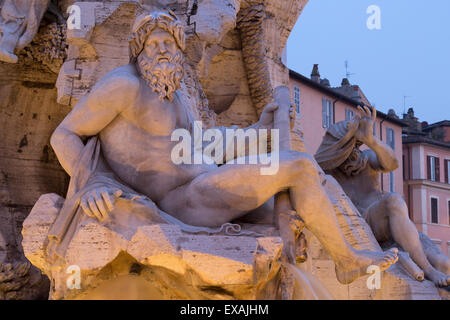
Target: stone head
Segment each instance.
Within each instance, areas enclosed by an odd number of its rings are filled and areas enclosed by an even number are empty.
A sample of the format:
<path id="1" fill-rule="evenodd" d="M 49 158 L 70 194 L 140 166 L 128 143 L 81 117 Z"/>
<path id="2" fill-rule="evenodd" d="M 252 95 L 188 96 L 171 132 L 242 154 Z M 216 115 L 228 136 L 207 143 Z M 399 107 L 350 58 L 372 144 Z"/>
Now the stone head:
<path id="1" fill-rule="evenodd" d="M 350 120 L 346 121 L 342 121 L 332 125 L 327 131 L 319 148 L 315 155 L 317 161 L 324 171 L 329 173 L 337 169 L 343 172 L 348 176 L 354 176 L 358 174 L 366 167 L 367 157 L 361 152 L 360 147 L 363 142 L 356 140 L 356 133 L 358 129 L 358 121 L 354 120 Z"/>
<path id="2" fill-rule="evenodd" d="M 172 102 L 174 92 L 179 88 L 181 80 L 184 74 L 183 67 L 184 57 L 183 52 L 185 48 L 185 38 L 184 29 L 173 13 L 153 12 L 138 17 L 133 27 L 131 35 L 129 39 L 130 51 L 130 62 L 135 63 L 141 76 L 153 90 L 159 94 L 160 100 L 167 99 Z"/>

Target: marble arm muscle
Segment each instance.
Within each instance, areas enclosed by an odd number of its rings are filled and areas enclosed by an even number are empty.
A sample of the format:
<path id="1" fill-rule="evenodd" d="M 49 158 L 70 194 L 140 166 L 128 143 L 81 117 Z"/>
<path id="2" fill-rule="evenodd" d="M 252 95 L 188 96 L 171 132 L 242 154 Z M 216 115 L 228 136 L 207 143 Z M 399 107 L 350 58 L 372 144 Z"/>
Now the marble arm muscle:
<path id="1" fill-rule="evenodd" d="M 92 136 L 97 134 L 104 128 L 124 109 L 131 103 L 136 96 L 139 86 L 139 82 L 126 76 L 119 75 L 114 77 L 106 77 L 96 85 L 88 95 L 82 98 L 70 113 L 66 117 L 53 133 L 50 141 L 59 161 L 65 170 L 71 177 L 74 172 L 74 169 L 84 145 L 81 138 Z"/>
<path id="2" fill-rule="evenodd" d="M 377 111 L 373 106 L 371 111 L 367 106 L 362 107 L 358 106 L 360 114 L 355 118 L 358 122 L 358 129 L 356 132 L 355 136 L 357 140 L 365 144 L 372 150 L 363 151 L 368 155 L 370 165 L 377 171 L 390 172 L 398 168 L 398 161 L 393 150 L 387 145 L 381 141 L 375 136 L 373 134 L 373 124 L 376 119 Z"/>
<path id="3" fill-rule="evenodd" d="M 369 162 L 374 169 L 384 172 L 389 172 L 393 171 L 399 167 L 399 164 L 394 152 L 394 150 L 383 142 L 378 139 L 379 138 L 374 137 L 372 141 L 367 145 L 371 150 L 373 152 L 368 152 L 369 158 Z"/>

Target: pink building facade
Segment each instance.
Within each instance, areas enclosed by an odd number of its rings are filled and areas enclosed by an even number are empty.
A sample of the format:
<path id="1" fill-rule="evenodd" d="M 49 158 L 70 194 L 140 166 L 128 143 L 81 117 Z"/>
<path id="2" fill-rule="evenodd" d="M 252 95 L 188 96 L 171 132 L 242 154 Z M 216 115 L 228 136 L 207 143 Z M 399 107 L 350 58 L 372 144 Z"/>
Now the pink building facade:
<path id="1" fill-rule="evenodd" d="M 311 79 L 290 70 L 290 82 L 291 98 L 297 108 L 297 125 L 303 133 L 304 142 L 307 152 L 314 155 L 320 145 L 329 125 L 345 120 L 358 113 L 357 106 L 362 104 L 371 105 L 358 86 L 345 85 L 338 88 L 330 88 L 328 80 L 324 79 L 321 80 L 318 75 L 314 76 L 314 69 Z M 380 180 L 383 190 L 387 191 L 396 192 L 403 195 L 402 141 L 402 129 L 403 123 L 397 119 L 390 117 L 383 113 L 378 111 L 376 122 L 374 126 L 374 134 L 384 142 L 390 145 L 395 151 L 396 155 L 399 160 L 399 168 L 389 174 L 380 174 Z"/>
<path id="2" fill-rule="evenodd" d="M 408 204 L 410 211 L 410 217 L 414 222 L 418 230 L 428 235 L 441 249 L 446 254 L 450 257 L 450 152 L 450 135 L 447 135 L 450 128 L 450 121 L 443 122 L 426 127 L 415 132 L 408 132 L 403 136 L 404 190 L 405 198 Z M 442 130 L 438 130 L 439 136 L 433 136 L 430 131 L 438 128 L 442 126 Z"/>

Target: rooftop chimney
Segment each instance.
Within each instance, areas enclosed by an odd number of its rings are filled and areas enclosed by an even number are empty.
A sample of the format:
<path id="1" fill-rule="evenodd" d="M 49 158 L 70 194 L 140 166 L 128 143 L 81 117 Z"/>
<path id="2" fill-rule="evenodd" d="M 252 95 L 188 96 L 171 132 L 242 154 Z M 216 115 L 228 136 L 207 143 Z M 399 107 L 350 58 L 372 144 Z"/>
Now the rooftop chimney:
<path id="1" fill-rule="evenodd" d="M 321 80 L 320 79 L 320 84 L 327 87 L 330 87 L 330 81 L 326 78 Z"/>
<path id="2" fill-rule="evenodd" d="M 394 109 L 389 109 L 388 112 L 388 114 L 387 114 L 389 117 L 399 119 L 399 118 L 396 113 Z"/>
<path id="3" fill-rule="evenodd" d="M 350 86 L 350 83 L 348 78 L 343 78 L 342 83 L 341 81 L 341 86 Z"/>
<path id="4" fill-rule="evenodd" d="M 315 82 L 320 83 L 320 76 L 318 64 L 314 64 L 313 69 L 311 75 L 311 80 Z"/>

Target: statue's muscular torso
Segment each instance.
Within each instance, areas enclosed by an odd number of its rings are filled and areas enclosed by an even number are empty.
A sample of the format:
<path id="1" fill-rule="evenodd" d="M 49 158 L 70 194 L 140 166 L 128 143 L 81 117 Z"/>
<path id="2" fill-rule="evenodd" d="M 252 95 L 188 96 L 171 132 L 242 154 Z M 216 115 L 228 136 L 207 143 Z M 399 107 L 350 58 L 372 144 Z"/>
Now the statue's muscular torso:
<path id="1" fill-rule="evenodd" d="M 137 75 L 133 66 L 129 65 L 117 69 L 107 76 L 114 81 L 115 74 L 132 78 L 134 84 L 140 84 L 136 95 L 121 110 L 115 118 L 104 127 L 99 133 L 103 155 L 106 161 L 117 176 L 135 190 L 148 196 L 156 202 L 160 201 L 168 192 L 191 181 L 200 174 L 216 167 L 215 165 L 175 165 L 171 160 L 171 150 L 178 142 L 171 141 L 171 133 L 178 128 L 183 128 L 190 131 L 192 119 L 187 115 L 188 111 L 181 103 L 176 94 L 172 102 L 159 100 L 158 95 Z"/>

